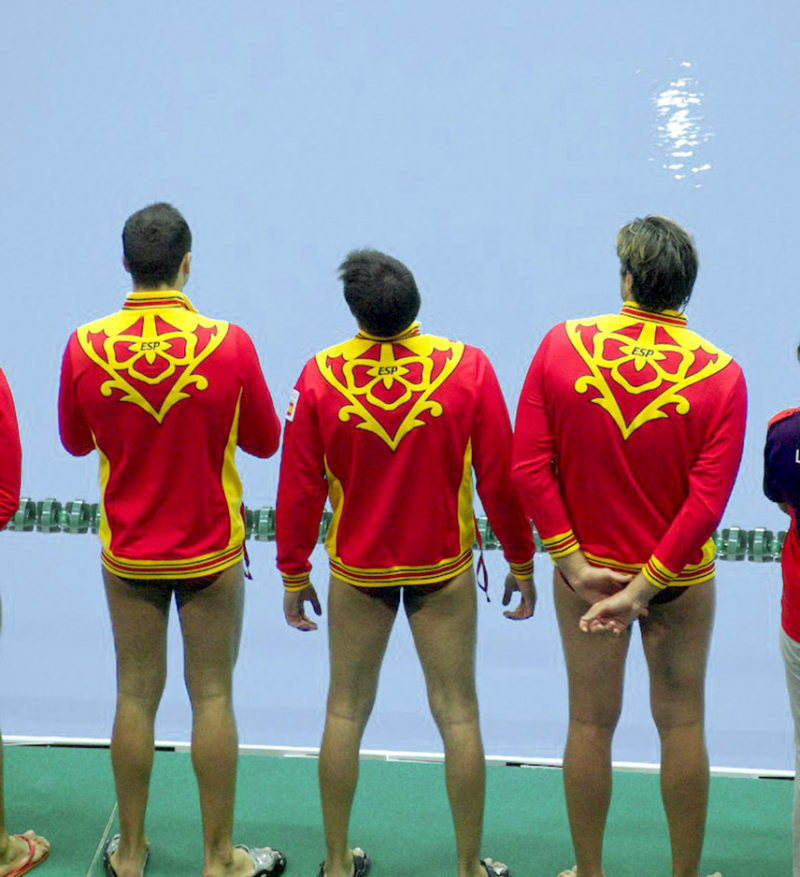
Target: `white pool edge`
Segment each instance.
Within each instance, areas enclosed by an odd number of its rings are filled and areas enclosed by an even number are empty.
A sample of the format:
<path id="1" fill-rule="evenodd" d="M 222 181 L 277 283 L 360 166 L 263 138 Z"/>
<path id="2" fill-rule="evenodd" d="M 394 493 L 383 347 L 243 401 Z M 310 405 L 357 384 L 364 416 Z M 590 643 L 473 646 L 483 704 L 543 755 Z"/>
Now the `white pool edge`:
<path id="1" fill-rule="evenodd" d="M 108 738 L 9 735 L 3 735 L 4 744 L 10 746 L 46 746 L 104 748 L 111 744 Z M 360 752 L 363 759 L 397 762 L 440 763 L 444 760 L 443 752 L 427 752 L 365 749 Z M 319 753 L 318 747 L 305 747 L 282 745 L 241 744 L 239 748 L 242 754 L 295 758 L 317 758 Z M 563 759 L 523 755 L 486 755 L 486 763 L 493 765 L 509 765 L 527 768 L 544 768 L 561 769 Z M 716 777 L 794 779 L 794 772 L 789 770 L 711 766 L 710 773 Z M 643 762 L 613 761 L 613 769 L 622 771 L 654 773 L 659 772 L 659 764 Z M 156 748 L 185 752 L 190 751 L 189 741 L 156 740 Z"/>

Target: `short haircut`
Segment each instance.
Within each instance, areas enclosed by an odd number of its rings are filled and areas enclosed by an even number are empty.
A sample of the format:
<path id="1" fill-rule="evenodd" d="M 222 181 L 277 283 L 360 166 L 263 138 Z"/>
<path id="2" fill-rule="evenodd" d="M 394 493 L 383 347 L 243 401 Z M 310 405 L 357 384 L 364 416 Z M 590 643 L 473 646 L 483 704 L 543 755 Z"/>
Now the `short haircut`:
<path id="1" fill-rule="evenodd" d="M 184 256 L 191 250 L 192 238 L 188 224 L 178 210 L 168 203 L 160 202 L 148 206 L 132 214 L 125 223 L 122 234 L 123 253 L 135 285 L 143 286 L 155 286 L 172 283 L 176 279 Z"/>
<path id="2" fill-rule="evenodd" d="M 617 250 L 623 274 L 630 273 L 632 277 L 632 295 L 637 304 L 648 310 L 656 312 L 670 309 L 681 310 L 689 300 L 698 270 L 698 258 L 694 243 L 689 234 L 678 224 L 662 216 L 649 215 L 644 218 L 637 218 L 620 229 L 617 236 Z"/>
<path id="3" fill-rule="evenodd" d="M 367 332 L 382 337 L 392 336 L 407 328 L 414 320 L 420 308 L 421 299 L 412 273 L 403 263 L 379 251 L 368 249 L 351 251 L 339 268 L 339 276 L 344 285 L 344 296 L 352 314 Z"/>

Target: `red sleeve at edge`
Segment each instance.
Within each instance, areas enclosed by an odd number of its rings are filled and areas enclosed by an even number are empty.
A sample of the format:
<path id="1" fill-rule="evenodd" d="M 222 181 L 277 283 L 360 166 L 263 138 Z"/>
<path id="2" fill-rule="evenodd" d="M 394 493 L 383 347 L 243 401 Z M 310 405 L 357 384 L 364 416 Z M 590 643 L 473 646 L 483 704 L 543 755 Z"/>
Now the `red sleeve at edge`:
<path id="1" fill-rule="evenodd" d="M 77 345 L 77 335 L 73 333 L 67 345 L 62 362 L 58 404 L 59 428 L 62 444 L 69 453 L 76 456 L 83 456 L 93 450 L 95 446 L 91 430 L 83 417 L 77 397 L 73 359 Z"/>
<path id="2" fill-rule="evenodd" d="M 15 408 L 11 391 L 4 374 L 0 369 L 0 528 L 4 528 L 19 507 L 21 476 L 21 448 Z"/>
<path id="3" fill-rule="evenodd" d="M 247 333 L 238 326 L 230 326 L 238 335 L 238 346 L 242 379 L 242 390 L 239 419 L 238 446 L 248 453 L 261 458 L 271 457 L 279 448 L 281 426 L 252 341 Z"/>
<path id="4" fill-rule="evenodd" d="M 291 408 L 285 427 L 276 511 L 277 565 L 283 576 L 285 586 L 296 591 L 308 583 L 311 566 L 309 559 L 317 542 L 320 520 L 327 496 L 324 449 L 310 377 L 317 368 L 313 360 L 307 364 L 296 385 Z"/>
<path id="5" fill-rule="evenodd" d="M 478 350 L 478 395 L 475 425 L 472 434 L 473 467 L 476 474 L 476 487 L 493 530 L 503 546 L 506 560 L 512 565 L 512 571 L 519 576 L 531 575 L 534 549 L 532 530 L 511 480 L 511 448 L 512 430 L 506 405 L 494 371 L 489 360 Z"/>
<path id="6" fill-rule="evenodd" d="M 512 477 L 527 516 L 532 519 L 545 545 L 554 558 L 570 553 L 579 547 L 562 497 L 556 471 L 556 446 L 550 406 L 544 389 L 548 352 L 554 334 L 560 327 L 554 327 L 543 340 L 530 365 L 518 404 L 513 442 L 512 465 Z"/>
<path id="7" fill-rule="evenodd" d="M 685 567 L 711 537 L 723 514 L 736 478 L 741 458 L 745 430 L 747 401 L 745 380 L 737 364 L 738 375 L 716 420 L 711 424 L 706 443 L 691 469 L 688 495 L 669 528 L 656 547 L 650 560 L 643 570 L 646 577 L 658 586 L 663 587 Z"/>

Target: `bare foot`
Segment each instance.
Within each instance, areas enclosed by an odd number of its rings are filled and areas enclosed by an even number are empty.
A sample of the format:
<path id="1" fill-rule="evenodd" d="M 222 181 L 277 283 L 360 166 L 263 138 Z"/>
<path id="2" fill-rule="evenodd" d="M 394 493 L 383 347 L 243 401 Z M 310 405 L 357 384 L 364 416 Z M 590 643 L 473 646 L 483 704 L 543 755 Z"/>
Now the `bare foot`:
<path id="1" fill-rule="evenodd" d="M 254 870 L 254 866 L 251 858 L 244 849 L 235 848 L 231 859 L 227 867 L 223 867 L 216 871 L 204 870 L 204 877 L 211 877 L 212 874 L 219 877 L 252 877 Z"/>
<path id="2" fill-rule="evenodd" d="M 340 872 L 326 867 L 324 873 L 326 877 L 339 877 L 340 873 L 344 877 L 353 877 L 356 873 L 356 863 L 352 856 L 355 855 L 360 857 L 361 865 L 362 870 L 357 871 L 359 875 L 368 873 L 370 866 L 369 858 L 361 847 L 355 847 L 350 852 L 350 860 L 347 864 L 345 870 Z"/>
<path id="3" fill-rule="evenodd" d="M 37 835 L 30 829 L 21 836 L 17 835 L 6 836 L 5 840 L 0 842 L 0 877 L 7 875 L 27 864 L 32 865 L 38 864 L 49 854 L 50 844 L 45 838 Z"/>
<path id="4" fill-rule="evenodd" d="M 123 859 L 119 851 L 118 847 L 112 852 L 109 858 L 111 866 L 118 877 L 140 877 L 144 872 L 145 865 L 149 854 L 149 848 L 146 844 L 145 848 L 138 849 L 133 856 Z"/>
<path id="5" fill-rule="evenodd" d="M 255 872 L 263 873 L 262 869 L 271 868 L 277 874 L 282 872 L 283 867 L 276 867 L 275 854 L 277 852 L 268 847 L 258 848 L 246 848 L 238 846 L 233 849 L 233 854 L 229 862 L 224 865 L 206 866 L 203 873 L 203 877 L 251 877 Z M 274 873 L 271 869 L 265 873 Z"/>
<path id="6" fill-rule="evenodd" d="M 505 875 L 509 873 L 508 868 L 505 864 L 494 860 L 490 858 L 485 858 L 481 860 L 481 875 L 491 875 L 491 877 L 495 877 L 495 875 Z"/>

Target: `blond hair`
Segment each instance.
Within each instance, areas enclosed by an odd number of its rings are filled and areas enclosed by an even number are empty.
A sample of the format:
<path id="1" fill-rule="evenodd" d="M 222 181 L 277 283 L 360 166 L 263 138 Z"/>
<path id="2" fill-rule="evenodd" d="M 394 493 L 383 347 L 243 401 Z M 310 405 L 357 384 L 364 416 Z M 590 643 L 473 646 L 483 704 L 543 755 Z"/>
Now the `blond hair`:
<path id="1" fill-rule="evenodd" d="M 642 307 L 653 311 L 678 310 L 685 306 L 691 295 L 698 268 L 698 258 L 694 243 L 688 232 L 676 223 L 662 216 L 651 215 L 644 218 L 637 218 L 620 229 L 617 236 L 617 250 L 623 274 L 630 273 L 632 278 L 632 294 L 636 302 Z"/>

